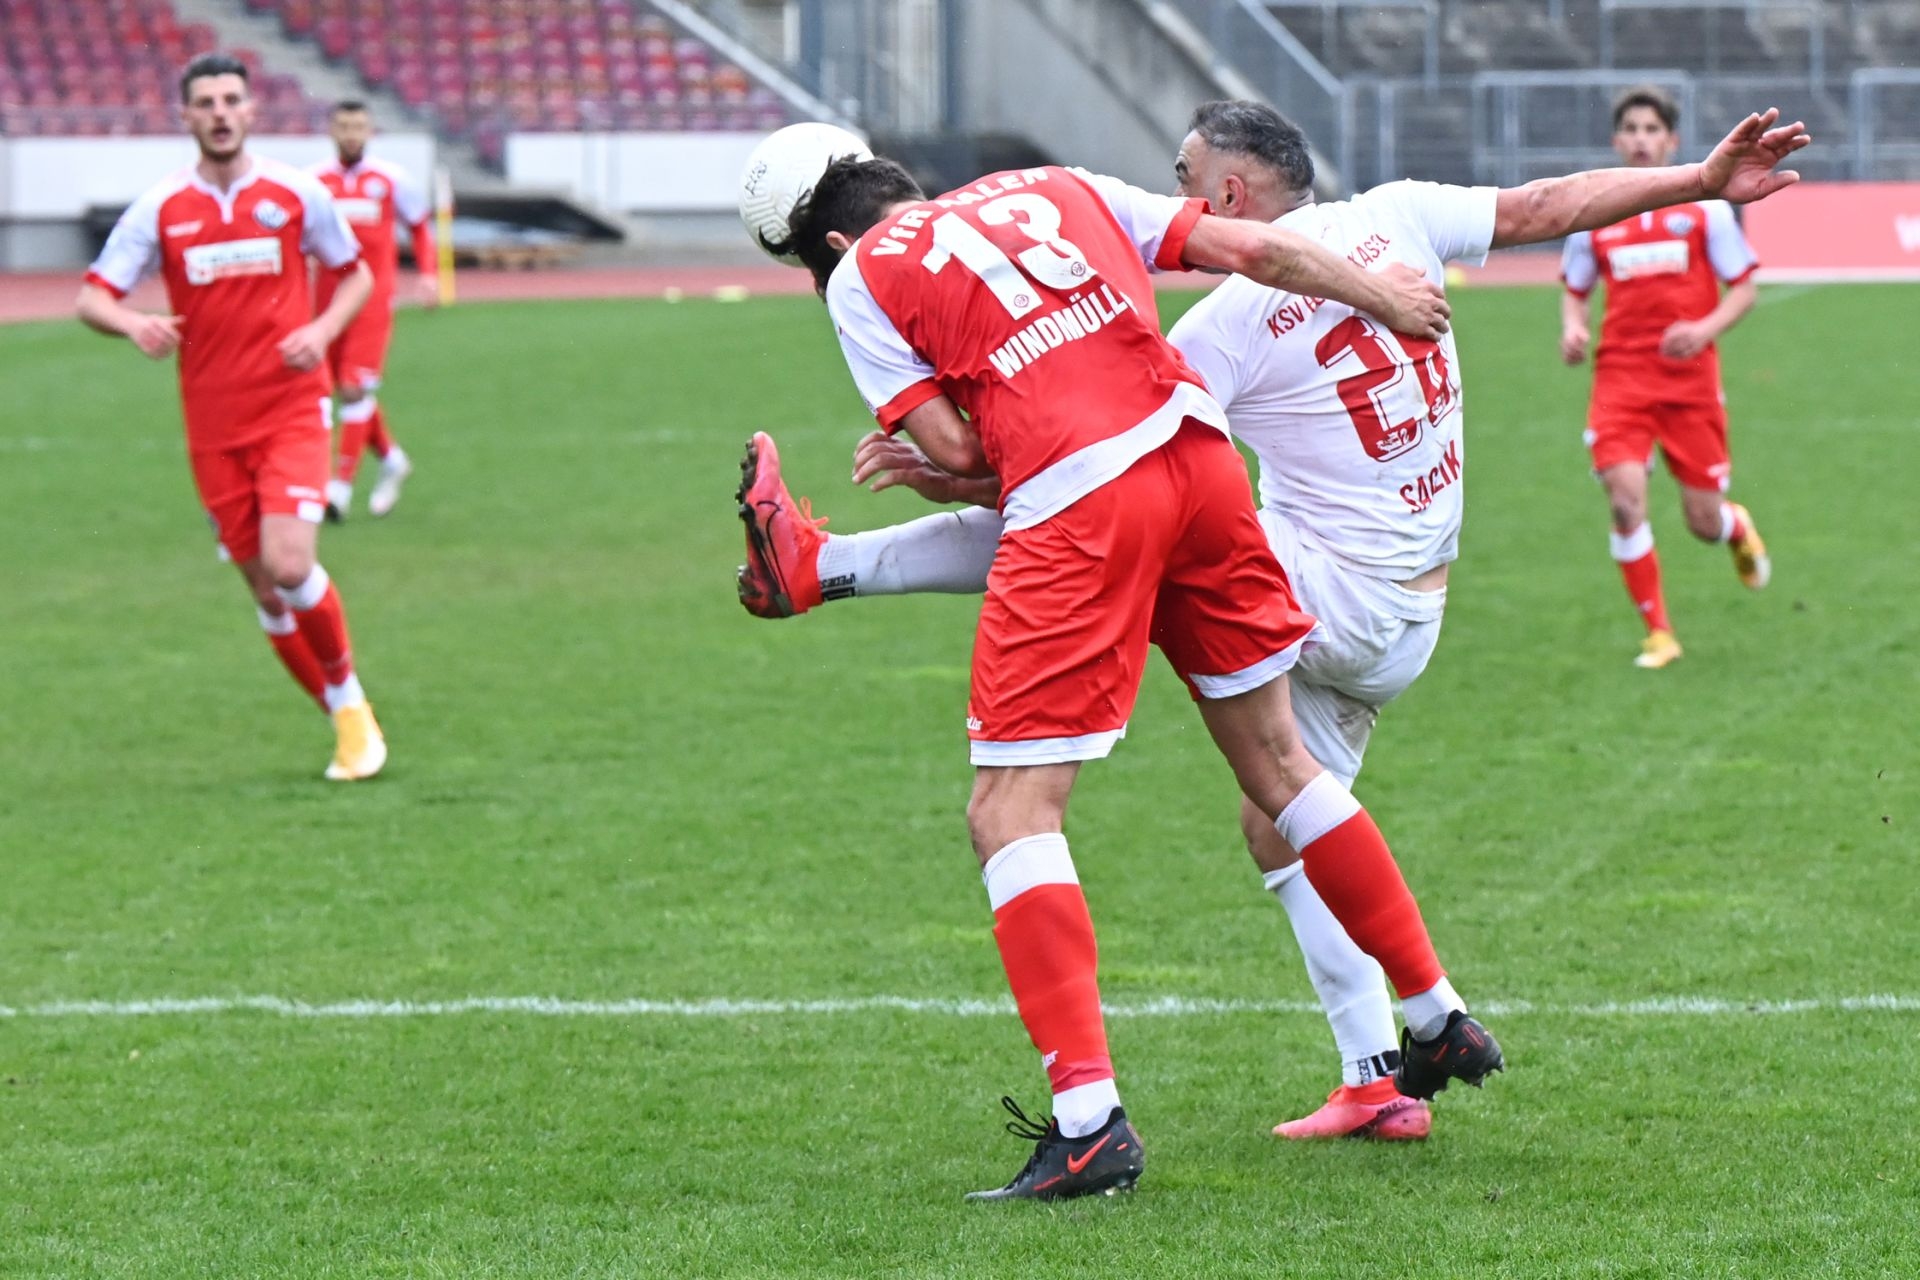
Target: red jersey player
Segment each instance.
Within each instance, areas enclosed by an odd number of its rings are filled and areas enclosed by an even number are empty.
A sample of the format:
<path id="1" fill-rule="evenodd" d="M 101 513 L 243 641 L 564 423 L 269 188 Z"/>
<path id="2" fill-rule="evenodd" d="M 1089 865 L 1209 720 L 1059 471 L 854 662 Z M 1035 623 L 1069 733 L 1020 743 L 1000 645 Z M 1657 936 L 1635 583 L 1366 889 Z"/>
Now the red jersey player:
<path id="1" fill-rule="evenodd" d="M 1588 298 L 1597 281 L 1606 281 L 1606 299 L 1587 432 L 1594 470 L 1605 488 L 1612 515 L 1611 550 L 1648 632 L 1635 665 L 1661 669 L 1682 654 L 1666 610 L 1647 507 L 1648 472 L 1656 445 L 1679 484 L 1687 527 L 1698 539 L 1729 545 L 1737 574 L 1748 588 L 1762 589 L 1771 577 L 1767 550 L 1746 507 L 1726 500 L 1731 476 L 1727 423 L 1715 341 L 1750 311 L 1758 295 L 1752 276 L 1758 263 L 1725 200 L 1707 200 L 1660 209 L 1567 238 L 1563 259 L 1562 356 L 1568 365 L 1583 362 L 1589 345 Z M 1678 108 L 1664 91 L 1645 85 L 1621 95 L 1613 110 L 1613 147 L 1628 166 L 1668 166 L 1678 150 Z"/>
<path id="2" fill-rule="evenodd" d="M 1370 273 L 1288 229 L 1207 216 L 1205 201 L 1152 195 L 1114 180 L 1054 166 L 1001 173 L 931 201 L 893 161 L 843 159 L 830 166 L 790 218 L 791 244 L 824 295 L 857 386 L 885 430 L 904 431 L 949 473 L 999 477 L 1004 525 L 977 631 L 967 727 L 977 773 L 967 821 L 995 918 L 995 935 L 1016 1003 L 1053 1086 L 1053 1118 L 1014 1129 L 1037 1143 L 1025 1168 L 986 1198 L 1062 1198 L 1130 1187 L 1144 1168 L 1139 1139 L 1120 1105 L 1100 1009 L 1093 930 L 1061 824 L 1080 762 L 1105 756 L 1125 731 L 1150 643 L 1157 644 L 1188 684 L 1244 792 L 1304 860 L 1309 878 L 1357 944 L 1380 960 L 1406 1000 L 1410 1023 L 1435 1028 L 1410 1048 L 1396 1077 L 1407 1092 L 1429 1097 L 1451 1078 L 1477 1081 L 1502 1064 L 1498 1047 L 1453 993 L 1386 842 L 1346 787 L 1305 751 L 1289 710 L 1286 676 L 1316 624 L 1299 610 L 1261 527 L 1220 406 L 1160 332 L 1148 270 L 1183 266 L 1242 272 L 1273 285 L 1362 307 L 1400 332 L 1436 340 L 1447 328 L 1441 292 L 1407 267 Z M 751 537 L 774 506 L 778 463 L 764 434 L 749 449 L 740 499 Z"/>
<path id="3" fill-rule="evenodd" d="M 183 120 L 199 145 L 199 162 L 152 187 L 125 212 L 87 276 L 76 305 L 81 320 L 102 333 L 129 338 L 146 356 L 161 360 L 177 352 L 187 440 L 195 482 L 223 554 L 236 564 L 256 599 L 260 623 L 289 672 L 332 718 L 337 736 L 327 778 L 352 781 L 378 773 L 386 758 L 385 743 L 354 670 L 346 620 L 338 590 L 315 558 L 330 440 L 330 382 L 324 362 L 327 349 L 371 291 L 371 276 L 331 197 L 308 173 L 247 154 L 244 145 L 255 114 L 244 63 L 223 55 L 203 55 L 188 66 L 181 80 Z M 120 300 L 156 270 L 165 282 L 171 315 L 140 313 Z M 329 305 L 316 319 L 308 284 L 308 255 L 339 282 Z"/>
<path id="4" fill-rule="evenodd" d="M 392 332 L 398 270 L 397 225 L 409 227 L 417 269 L 415 296 L 422 306 L 438 306 L 439 286 L 428 199 L 403 168 L 365 155 L 374 126 L 364 102 L 343 99 L 332 108 L 328 130 L 337 150 L 337 159 L 314 166 L 313 173 L 332 194 L 358 240 L 375 282 L 371 299 L 329 350 L 329 362 L 340 400 L 341 429 L 335 473 L 327 485 L 327 516 L 337 523 L 347 515 L 361 453 L 369 443 L 382 464 L 367 505 L 372 516 L 383 516 L 392 510 L 412 469 L 409 457 L 388 432 L 376 397 Z M 317 301 L 323 308 L 333 295 L 332 277 L 321 274 Z"/>

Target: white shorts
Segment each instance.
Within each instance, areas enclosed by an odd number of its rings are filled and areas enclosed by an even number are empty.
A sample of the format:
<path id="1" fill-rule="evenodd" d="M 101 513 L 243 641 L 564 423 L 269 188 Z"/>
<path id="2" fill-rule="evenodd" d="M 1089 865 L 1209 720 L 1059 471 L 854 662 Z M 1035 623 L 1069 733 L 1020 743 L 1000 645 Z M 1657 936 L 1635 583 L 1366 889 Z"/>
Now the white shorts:
<path id="1" fill-rule="evenodd" d="M 1291 705 L 1305 746 L 1321 765 L 1351 786 L 1358 773 L 1379 710 L 1413 683 L 1427 665 L 1438 642 L 1446 597 L 1445 589 L 1419 593 L 1388 580 L 1363 574 L 1341 563 L 1305 537 L 1280 514 L 1263 508 L 1259 518 L 1304 610 L 1316 617 L 1325 633 L 1309 643 L 1291 674 Z"/>

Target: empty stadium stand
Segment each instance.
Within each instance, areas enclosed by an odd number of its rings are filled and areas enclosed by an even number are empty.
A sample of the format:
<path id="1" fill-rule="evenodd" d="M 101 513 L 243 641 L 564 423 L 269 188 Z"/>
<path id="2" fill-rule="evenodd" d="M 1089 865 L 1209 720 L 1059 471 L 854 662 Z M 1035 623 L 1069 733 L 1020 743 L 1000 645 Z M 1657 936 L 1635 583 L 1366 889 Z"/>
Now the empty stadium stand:
<path id="1" fill-rule="evenodd" d="M 182 23 L 169 0 L 0 0 L 0 133 L 26 134 L 119 135 L 178 131 L 178 73 L 192 56 L 216 48 L 215 32 L 202 24 Z M 264 132 L 305 133 L 323 122 L 293 77 L 268 72 L 259 53 L 250 49 L 231 50 L 250 66 L 260 104 L 259 128 Z"/>
<path id="2" fill-rule="evenodd" d="M 756 129 L 778 127 L 788 119 L 780 101 L 735 66 L 717 61 L 706 43 L 676 34 L 661 16 L 637 12 L 626 0 L 245 0 L 257 12 L 275 12 L 289 37 L 314 40 L 329 59 L 352 65 L 368 86 L 389 91 L 449 136 L 471 138 L 485 158 L 498 162 L 502 138 L 511 131 Z"/>

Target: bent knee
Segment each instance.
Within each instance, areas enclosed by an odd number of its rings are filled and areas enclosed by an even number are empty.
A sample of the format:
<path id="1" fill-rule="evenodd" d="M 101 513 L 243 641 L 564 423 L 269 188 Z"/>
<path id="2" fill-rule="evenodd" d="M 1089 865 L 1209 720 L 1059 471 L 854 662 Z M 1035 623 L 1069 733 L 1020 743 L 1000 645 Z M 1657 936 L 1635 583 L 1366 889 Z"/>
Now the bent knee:
<path id="1" fill-rule="evenodd" d="M 262 562 L 271 587 L 291 591 L 303 586 L 312 575 L 316 562 L 313 553 L 302 550 L 286 550 L 263 556 Z"/>

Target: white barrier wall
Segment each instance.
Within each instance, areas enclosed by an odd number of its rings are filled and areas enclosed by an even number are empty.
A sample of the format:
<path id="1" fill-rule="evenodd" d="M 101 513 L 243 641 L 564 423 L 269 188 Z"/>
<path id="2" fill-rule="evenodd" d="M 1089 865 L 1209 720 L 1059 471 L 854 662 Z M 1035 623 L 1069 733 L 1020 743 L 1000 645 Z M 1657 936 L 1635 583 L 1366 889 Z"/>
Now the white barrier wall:
<path id="1" fill-rule="evenodd" d="M 762 131 L 714 132 L 511 134 L 506 138 L 505 163 L 508 180 L 515 186 L 557 191 L 606 210 L 630 213 L 720 212 L 736 209 L 737 185 L 753 147 L 766 136 Z"/>
<path id="2" fill-rule="evenodd" d="M 50 220 L 79 218 L 89 207 L 128 204 L 153 183 L 194 161 L 196 152 L 190 137 L 69 138 L 0 137 L 0 220 Z M 370 151 L 404 168 L 422 184 L 429 183 L 436 153 L 432 135 L 395 133 L 376 136 Z M 248 140 L 251 151 L 302 167 L 332 157 L 333 145 L 325 135 L 261 136 Z"/>

